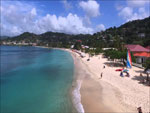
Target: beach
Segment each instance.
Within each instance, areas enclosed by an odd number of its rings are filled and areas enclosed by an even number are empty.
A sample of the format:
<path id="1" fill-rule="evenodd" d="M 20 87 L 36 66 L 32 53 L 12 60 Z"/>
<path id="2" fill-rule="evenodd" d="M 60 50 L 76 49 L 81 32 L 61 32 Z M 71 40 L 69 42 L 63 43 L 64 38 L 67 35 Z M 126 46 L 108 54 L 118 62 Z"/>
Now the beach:
<path id="1" fill-rule="evenodd" d="M 79 111 L 90 112 L 137 112 L 137 107 L 141 107 L 143 112 L 149 112 L 150 110 L 149 96 L 150 92 L 150 87 L 139 83 L 139 78 L 138 80 L 141 71 L 143 71 L 144 70 L 136 67 L 132 67 L 129 71 L 130 75 L 130 77 L 120 77 L 120 72 L 114 70 L 121 68 L 121 67 L 108 66 L 108 64 L 114 63 L 112 61 L 108 61 L 106 58 L 102 58 L 102 55 L 100 55 L 94 56 L 90 58 L 90 61 L 87 61 L 88 57 L 87 53 L 85 58 L 81 58 L 79 54 L 70 50 L 68 50 L 72 55 L 74 60 L 75 68 L 76 84 L 79 83 L 78 92 L 80 93 L 78 102 L 76 102 L 76 108 L 81 108 L 77 110 Z M 103 75 L 101 79 L 100 74 L 103 73 Z M 102 67 L 105 65 L 105 68 Z M 75 87 L 74 84 L 73 87 Z"/>

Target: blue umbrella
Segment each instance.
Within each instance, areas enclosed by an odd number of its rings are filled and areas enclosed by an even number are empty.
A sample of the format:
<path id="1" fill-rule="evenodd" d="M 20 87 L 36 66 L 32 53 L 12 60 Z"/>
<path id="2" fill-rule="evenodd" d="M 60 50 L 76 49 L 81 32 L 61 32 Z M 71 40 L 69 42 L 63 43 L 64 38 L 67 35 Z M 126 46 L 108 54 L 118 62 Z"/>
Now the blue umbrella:
<path id="1" fill-rule="evenodd" d="M 123 72 L 128 72 L 130 70 L 124 69 Z"/>

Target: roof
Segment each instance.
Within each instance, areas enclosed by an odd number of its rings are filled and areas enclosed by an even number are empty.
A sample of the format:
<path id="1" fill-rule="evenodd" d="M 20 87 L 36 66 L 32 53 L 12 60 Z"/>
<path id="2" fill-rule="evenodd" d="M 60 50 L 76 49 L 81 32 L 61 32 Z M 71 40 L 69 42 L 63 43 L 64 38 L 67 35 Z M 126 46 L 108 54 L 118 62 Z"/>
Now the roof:
<path id="1" fill-rule="evenodd" d="M 147 49 L 139 45 L 125 45 L 126 48 L 133 52 L 149 52 L 149 49 Z"/>
<path id="2" fill-rule="evenodd" d="M 83 42 L 81 40 L 77 40 L 77 42 Z"/>
<path id="3" fill-rule="evenodd" d="M 137 53 L 139 52 L 135 53 L 134 52 L 134 56 L 141 56 L 146 57 L 150 57 L 150 51 L 149 53 L 147 52 L 141 52 Z"/>
<path id="4" fill-rule="evenodd" d="M 150 50 L 150 46 L 148 46 L 145 48 Z"/>

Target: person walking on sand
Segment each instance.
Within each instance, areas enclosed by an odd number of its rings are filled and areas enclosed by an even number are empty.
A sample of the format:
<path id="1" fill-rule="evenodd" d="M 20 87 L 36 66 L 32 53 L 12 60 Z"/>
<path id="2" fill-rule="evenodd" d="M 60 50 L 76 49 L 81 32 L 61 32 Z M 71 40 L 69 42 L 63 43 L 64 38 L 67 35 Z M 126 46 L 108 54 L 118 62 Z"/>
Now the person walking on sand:
<path id="1" fill-rule="evenodd" d="M 105 68 L 105 65 L 102 67 Z"/>
<path id="2" fill-rule="evenodd" d="M 142 111 L 141 107 L 139 107 L 137 108 L 138 112 L 138 113 L 142 113 Z"/>
<path id="3" fill-rule="evenodd" d="M 140 73 L 140 76 L 143 77 L 142 73 Z"/>
<path id="4" fill-rule="evenodd" d="M 103 71 L 100 75 L 100 78 L 98 79 L 102 78 L 103 74 Z"/>
<path id="5" fill-rule="evenodd" d="M 127 71 L 126 73 L 127 75 L 125 76 L 130 77 L 129 73 Z"/>
<path id="6" fill-rule="evenodd" d="M 123 77 L 123 72 L 121 70 L 120 76 Z"/>
<path id="7" fill-rule="evenodd" d="M 101 79 L 103 76 L 103 71 L 101 74 Z"/>

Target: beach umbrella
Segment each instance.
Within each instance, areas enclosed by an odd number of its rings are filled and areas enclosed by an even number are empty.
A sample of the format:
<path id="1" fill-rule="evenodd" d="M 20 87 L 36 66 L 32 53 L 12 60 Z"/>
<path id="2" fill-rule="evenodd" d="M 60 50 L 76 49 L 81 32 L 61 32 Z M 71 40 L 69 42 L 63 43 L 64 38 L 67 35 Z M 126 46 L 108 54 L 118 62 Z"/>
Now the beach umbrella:
<path id="1" fill-rule="evenodd" d="M 123 72 L 128 72 L 129 70 L 128 69 L 124 69 Z"/>

